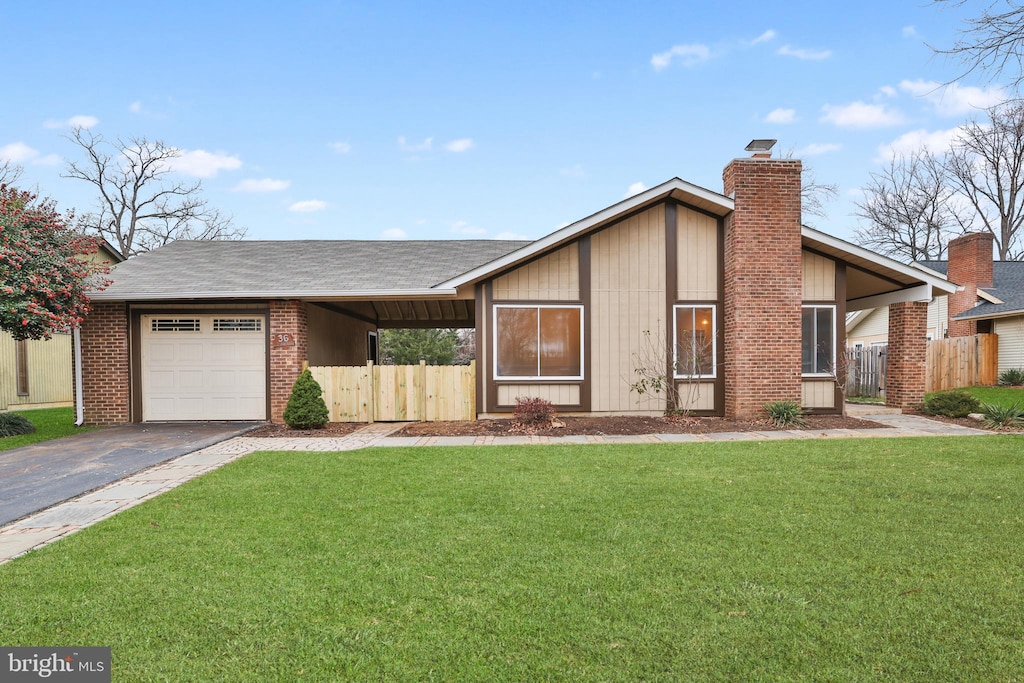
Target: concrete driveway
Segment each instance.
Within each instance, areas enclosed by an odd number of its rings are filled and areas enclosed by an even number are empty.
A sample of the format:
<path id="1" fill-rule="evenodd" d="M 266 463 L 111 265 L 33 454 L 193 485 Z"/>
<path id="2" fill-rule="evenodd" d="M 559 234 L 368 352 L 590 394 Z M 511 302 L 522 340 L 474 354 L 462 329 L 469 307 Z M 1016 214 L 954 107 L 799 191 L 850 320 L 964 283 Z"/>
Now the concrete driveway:
<path id="1" fill-rule="evenodd" d="M 257 423 L 148 423 L 104 428 L 6 451 L 0 451 L 0 526 L 105 485 L 152 466 L 201 449 L 251 430 Z"/>

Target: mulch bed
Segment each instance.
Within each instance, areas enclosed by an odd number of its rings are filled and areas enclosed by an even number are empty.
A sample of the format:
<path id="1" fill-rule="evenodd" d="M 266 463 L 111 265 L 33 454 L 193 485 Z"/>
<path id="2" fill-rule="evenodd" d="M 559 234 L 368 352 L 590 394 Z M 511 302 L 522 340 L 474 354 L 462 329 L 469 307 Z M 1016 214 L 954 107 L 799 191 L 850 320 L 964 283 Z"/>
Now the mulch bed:
<path id="1" fill-rule="evenodd" d="M 541 428 L 525 428 L 508 419 L 485 419 L 474 421 L 425 422 L 410 423 L 393 435 L 398 436 L 492 436 L 532 434 L 544 436 L 593 435 L 637 435 L 663 433 L 680 434 L 695 434 L 754 431 L 778 431 L 768 420 L 741 422 L 711 417 L 681 417 L 614 416 L 610 417 L 558 417 L 556 423 L 564 426 Z M 291 438 L 314 437 L 338 437 L 346 435 L 363 426 L 363 423 L 330 423 L 321 430 L 293 430 L 282 424 L 268 424 L 246 434 L 246 436 Z M 831 429 L 851 429 L 884 428 L 884 425 L 866 420 L 832 415 L 807 416 L 807 425 L 798 429 L 806 431 L 819 431 Z"/>

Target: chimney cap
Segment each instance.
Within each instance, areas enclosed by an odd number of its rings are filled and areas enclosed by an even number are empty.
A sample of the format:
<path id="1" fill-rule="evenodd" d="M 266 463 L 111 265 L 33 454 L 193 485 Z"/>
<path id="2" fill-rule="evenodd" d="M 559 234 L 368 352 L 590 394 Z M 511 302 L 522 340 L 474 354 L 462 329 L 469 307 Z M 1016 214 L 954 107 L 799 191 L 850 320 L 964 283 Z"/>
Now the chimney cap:
<path id="1" fill-rule="evenodd" d="M 771 150 L 778 141 L 775 139 L 754 139 L 746 146 L 745 151 L 759 153 L 770 153 Z"/>

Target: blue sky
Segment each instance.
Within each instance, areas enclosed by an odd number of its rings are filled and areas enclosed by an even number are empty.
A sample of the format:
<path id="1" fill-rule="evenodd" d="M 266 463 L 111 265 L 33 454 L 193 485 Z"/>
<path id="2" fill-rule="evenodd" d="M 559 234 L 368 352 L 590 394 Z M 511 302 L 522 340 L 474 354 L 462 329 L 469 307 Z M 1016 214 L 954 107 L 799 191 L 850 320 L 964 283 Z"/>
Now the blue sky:
<path id="1" fill-rule="evenodd" d="M 720 192 L 722 168 L 753 138 L 778 138 L 778 150 L 803 158 L 820 181 L 839 184 L 840 198 L 827 206 L 830 218 L 809 223 L 847 240 L 859 224 L 852 203 L 892 148 L 908 150 L 926 141 L 940 146 L 957 126 L 1004 95 L 996 84 L 971 80 L 943 90 L 936 87 L 958 75 L 960 66 L 934 55 L 928 45 L 949 46 L 966 8 L 941 9 L 925 1 L 668 3 L 549 2 L 481 3 L 318 2 L 266 3 L 9 3 L 2 18 L 9 69 L 8 96 L 0 113 L 0 156 L 25 166 L 22 184 L 54 198 L 62 209 L 90 210 L 94 194 L 86 183 L 59 177 L 66 159 L 80 151 L 64 137 L 75 122 L 109 139 L 146 136 L 182 149 L 181 172 L 202 179 L 206 199 L 248 229 L 249 239 L 536 238 L 674 176 Z"/>

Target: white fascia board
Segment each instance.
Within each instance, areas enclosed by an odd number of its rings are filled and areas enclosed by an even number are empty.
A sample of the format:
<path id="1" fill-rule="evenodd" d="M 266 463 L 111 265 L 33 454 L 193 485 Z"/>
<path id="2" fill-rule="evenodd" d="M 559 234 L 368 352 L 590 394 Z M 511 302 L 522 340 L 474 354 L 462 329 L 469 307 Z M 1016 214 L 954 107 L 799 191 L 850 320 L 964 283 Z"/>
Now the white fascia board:
<path id="1" fill-rule="evenodd" d="M 848 318 L 846 322 L 847 335 L 875 309 L 866 308 L 855 311 L 848 311 Z"/>
<path id="2" fill-rule="evenodd" d="M 135 292 L 111 294 L 102 291 L 89 293 L 89 299 L 96 301 L 141 301 L 206 299 L 290 299 L 328 301 L 335 300 L 410 299 L 436 299 L 455 298 L 457 291 L 453 288 L 426 288 L 405 290 L 356 290 L 340 292 L 335 290 L 317 291 L 247 291 L 237 292 L 225 291 L 203 292 Z"/>
<path id="3" fill-rule="evenodd" d="M 693 197 L 719 206 L 727 213 L 734 210 L 735 202 L 730 198 L 686 182 L 678 178 L 673 179 L 628 198 L 539 239 L 534 242 L 489 263 L 485 264 L 445 282 L 439 283 L 439 287 L 458 287 L 482 278 L 574 238 L 601 224 L 612 220 L 663 196 L 668 196 L 675 190 Z"/>
<path id="4" fill-rule="evenodd" d="M 847 311 L 857 311 L 872 308 L 877 308 L 903 302 L 930 302 L 933 297 L 932 284 L 926 283 L 921 285 L 911 287 L 893 292 L 865 297 L 847 301 Z"/>
<path id="5" fill-rule="evenodd" d="M 995 296 L 987 292 L 982 289 L 978 288 L 977 293 L 978 297 L 990 303 L 999 305 L 1006 303 Z"/>
<path id="6" fill-rule="evenodd" d="M 802 226 L 801 231 L 802 236 L 825 244 L 835 249 L 847 252 L 852 255 L 869 261 L 912 278 L 919 279 L 946 294 L 951 294 L 962 289 L 937 273 L 933 275 L 929 273 L 929 269 L 906 265 L 894 260 L 853 244 L 806 226 Z"/>
<path id="7" fill-rule="evenodd" d="M 961 313 L 953 317 L 954 320 L 993 319 L 1011 317 L 1016 317 L 1024 315 L 1024 309 L 1018 309 L 1014 310 L 1010 310 L 993 313 L 991 312 L 972 315 L 968 312 Z"/>

